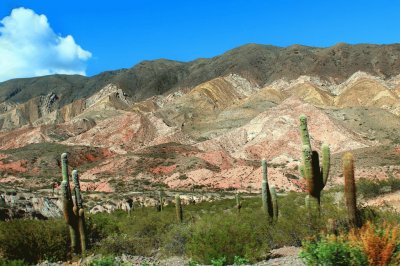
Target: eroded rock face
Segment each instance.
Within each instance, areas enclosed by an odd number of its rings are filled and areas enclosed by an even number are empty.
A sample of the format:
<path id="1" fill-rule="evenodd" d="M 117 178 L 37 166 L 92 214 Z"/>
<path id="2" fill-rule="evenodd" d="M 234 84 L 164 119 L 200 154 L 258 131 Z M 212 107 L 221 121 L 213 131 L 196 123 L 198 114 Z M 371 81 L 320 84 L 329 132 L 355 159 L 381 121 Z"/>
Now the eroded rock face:
<path id="1" fill-rule="evenodd" d="M 16 219 L 37 219 L 62 218 L 62 203 L 59 188 L 56 188 L 53 193 L 51 190 L 42 190 L 38 193 L 29 192 L 11 189 L 0 191 L 0 221 L 6 221 Z M 109 213 L 117 210 L 121 210 L 128 213 L 138 211 L 143 207 L 152 207 L 156 208 L 159 204 L 159 200 L 158 193 L 150 192 L 132 192 L 120 194 L 106 193 L 92 193 L 92 191 L 82 191 L 85 211 L 93 214 L 98 213 L 105 212 Z M 221 196 L 216 193 L 203 193 L 199 194 L 193 193 L 183 193 L 181 196 L 182 204 L 192 204 L 207 201 L 208 202 L 221 199 Z M 174 205 L 174 194 L 167 191 L 163 193 L 163 206 Z M 226 196 L 231 198 L 234 196 Z"/>
<path id="2" fill-rule="evenodd" d="M 55 218 L 61 217 L 62 213 L 59 207 L 60 203 L 58 197 L 44 197 L 35 193 L 16 191 L 18 190 L 7 190 L 0 193 L 0 220 L 10 220 L 24 218 L 42 219 Z"/>
<path id="3" fill-rule="evenodd" d="M 50 92 L 45 96 L 40 96 L 36 98 L 31 99 L 25 103 L 19 104 L 10 104 L 2 103 L 2 112 L 0 112 L 0 129 L 9 130 L 32 124 L 54 112 L 59 107 L 58 102 L 59 98 L 54 92 Z"/>

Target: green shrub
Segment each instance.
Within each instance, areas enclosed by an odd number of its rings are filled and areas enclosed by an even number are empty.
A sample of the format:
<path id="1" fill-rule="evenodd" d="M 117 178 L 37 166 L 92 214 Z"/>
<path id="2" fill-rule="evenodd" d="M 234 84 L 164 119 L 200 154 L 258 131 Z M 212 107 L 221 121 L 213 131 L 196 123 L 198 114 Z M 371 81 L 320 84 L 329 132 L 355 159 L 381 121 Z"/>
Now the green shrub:
<path id="1" fill-rule="evenodd" d="M 392 192 L 400 190 L 400 179 L 392 176 L 387 179 L 381 180 L 360 179 L 357 183 L 357 193 L 362 196 L 366 198 L 372 198 L 381 195 L 385 193 Z"/>
<path id="2" fill-rule="evenodd" d="M 226 257 L 226 262 L 230 264 L 234 262 L 234 257 L 239 256 L 247 258 L 253 262 L 269 251 L 265 235 L 267 223 L 263 223 L 244 215 L 238 217 L 236 213 L 225 213 L 222 215 L 207 215 L 191 226 L 192 236 L 186 245 L 187 255 L 193 259 L 202 263 L 210 263 L 213 258 Z"/>
<path id="3" fill-rule="evenodd" d="M 119 211 L 112 214 L 97 214 L 92 216 L 92 222 L 98 232 L 99 240 L 93 248 L 97 252 L 103 254 L 120 254 L 125 253 L 135 255 L 139 255 L 148 256 L 153 254 L 153 252 L 161 247 L 162 239 L 169 230 L 170 226 L 175 223 L 173 208 L 165 208 L 162 213 L 156 212 L 151 208 L 146 208 L 145 210 L 133 212 L 129 218 L 125 212 Z"/>
<path id="4" fill-rule="evenodd" d="M 22 260 L 9 260 L 1 258 L 0 259 L 0 266 L 21 266 L 30 265 L 26 263 Z"/>
<path id="5" fill-rule="evenodd" d="M 101 240 L 98 244 L 96 248 L 96 252 L 104 255 L 108 255 L 115 254 L 115 255 L 128 254 L 148 256 L 152 255 L 153 248 L 152 247 L 152 242 L 148 238 L 144 238 L 136 237 L 125 234 L 115 234 Z"/>
<path id="6" fill-rule="evenodd" d="M 235 256 L 234 259 L 234 265 L 244 265 L 249 263 L 249 261 L 245 258 L 243 258 L 239 256 Z"/>
<path id="7" fill-rule="evenodd" d="M 223 266 L 227 264 L 225 264 L 226 262 L 226 258 L 224 257 L 218 257 L 220 258 L 211 259 L 211 265 L 214 266 Z"/>
<path id="8" fill-rule="evenodd" d="M 198 266 L 198 263 L 196 261 L 190 260 L 189 259 L 188 266 Z"/>
<path id="9" fill-rule="evenodd" d="M 277 222 L 271 226 L 267 232 L 268 245 L 272 248 L 278 248 L 284 246 L 301 246 L 303 239 L 317 234 L 321 231 L 326 229 L 327 221 L 329 219 L 333 219 L 337 220 L 344 219 L 346 212 L 333 203 L 333 197 L 324 192 L 321 198 L 321 215 L 314 215 L 310 216 L 305 206 L 305 194 L 291 192 L 284 197 L 279 197 L 280 215 Z M 253 213 L 253 219 L 261 219 L 264 217 L 257 217 L 257 213 Z"/>
<path id="10" fill-rule="evenodd" d="M 313 266 L 317 265 L 332 266 L 339 266 L 360 265 L 358 266 L 368 265 L 368 261 L 367 257 L 359 247 L 355 247 L 351 245 L 345 241 L 339 238 L 331 237 L 333 238 L 326 237 L 322 237 L 317 240 L 309 240 L 303 242 L 303 249 L 300 255 L 306 265 Z"/>
<path id="11" fill-rule="evenodd" d="M 180 224 L 172 224 L 169 229 L 162 237 L 162 252 L 168 256 L 183 256 L 186 252 L 186 245 L 188 241 L 191 237 L 190 227 L 186 224 L 178 223 Z"/>
<path id="12" fill-rule="evenodd" d="M 17 220 L 9 222 L 0 222 L 0 253 L 5 258 L 11 260 L 23 260 L 27 263 L 36 263 L 43 260 L 57 261 L 61 260 L 65 261 L 68 250 L 68 231 L 64 221 L 60 220 L 50 220 L 46 221 L 30 220 Z"/>
<path id="13" fill-rule="evenodd" d="M 88 266 L 114 266 L 116 261 L 114 256 L 107 256 L 99 259 L 95 259 L 91 260 L 88 264 Z"/>
<path id="14" fill-rule="evenodd" d="M 88 238 L 90 246 L 89 252 L 106 255 L 119 255 L 123 253 L 148 256 L 160 251 L 167 256 L 184 255 L 202 263 L 211 263 L 211 259 L 226 257 L 226 263 L 242 264 L 246 261 L 253 262 L 257 260 L 266 258 L 269 249 L 285 246 L 301 246 L 303 240 L 315 235 L 326 229 L 328 219 L 334 220 L 337 231 L 346 231 L 346 211 L 343 202 L 335 203 L 334 198 L 337 194 L 325 191 L 321 199 L 321 215 L 310 217 L 304 205 L 304 193 L 288 193 L 284 196 L 279 196 L 279 217 L 277 222 L 270 224 L 268 219 L 262 211 L 260 197 L 243 197 L 243 206 L 239 215 L 235 210 L 235 199 L 228 199 L 185 205 L 185 223 L 176 223 L 174 204 L 165 206 L 163 212 L 157 212 L 152 208 L 135 209 L 129 217 L 126 212 L 118 211 L 112 213 L 88 214 L 87 218 Z M 69 233 L 63 220 L 35 221 L 20 221 L 0 222 L 0 254 L 7 260 L 23 259 L 26 263 L 35 263 L 42 260 L 48 260 L 52 261 L 65 260 L 68 252 Z M 400 216 L 390 212 L 369 208 L 360 208 L 360 216 L 377 224 L 387 221 L 394 223 L 400 223 Z M 343 246 L 340 242 L 337 246 Z"/>

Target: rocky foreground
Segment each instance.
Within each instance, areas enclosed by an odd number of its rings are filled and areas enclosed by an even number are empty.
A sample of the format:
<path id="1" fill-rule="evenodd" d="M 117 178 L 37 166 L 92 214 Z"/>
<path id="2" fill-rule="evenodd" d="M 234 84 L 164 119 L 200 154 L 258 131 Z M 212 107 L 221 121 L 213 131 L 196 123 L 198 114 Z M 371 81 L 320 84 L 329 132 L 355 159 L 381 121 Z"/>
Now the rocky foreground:
<path id="1" fill-rule="evenodd" d="M 163 266 L 177 266 L 188 265 L 190 260 L 186 258 L 182 257 L 171 257 L 166 259 L 154 257 L 149 257 L 126 255 L 121 255 L 123 256 L 115 257 L 114 259 L 116 263 L 126 264 L 134 266 L 152 265 Z M 271 259 L 263 261 L 261 261 L 250 265 L 260 266 L 282 266 L 286 265 L 297 266 L 303 266 L 305 265 L 299 257 L 298 254 L 300 252 L 300 248 L 292 247 L 284 247 L 276 250 L 271 250 Z M 52 266 L 77 265 L 81 265 L 85 262 L 89 262 L 95 260 L 100 260 L 104 257 L 93 255 L 87 257 L 84 261 L 81 260 L 74 263 L 70 263 L 60 262 L 54 263 L 45 261 L 37 265 L 44 266 Z M 196 264 L 199 266 L 204 266 L 206 265 Z M 251 264 L 243 264 L 245 265 L 249 265 Z"/>

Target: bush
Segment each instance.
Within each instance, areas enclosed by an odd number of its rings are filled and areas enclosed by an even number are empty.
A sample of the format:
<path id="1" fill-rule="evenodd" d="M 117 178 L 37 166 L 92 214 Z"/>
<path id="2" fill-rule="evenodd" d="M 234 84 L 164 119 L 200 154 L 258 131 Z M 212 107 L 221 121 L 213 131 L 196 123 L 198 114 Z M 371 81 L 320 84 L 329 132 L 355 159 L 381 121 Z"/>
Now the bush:
<path id="1" fill-rule="evenodd" d="M 211 259 L 211 265 L 214 266 L 224 266 L 226 262 L 226 258 L 224 257 L 218 257 L 220 258 Z"/>
<path id="2" fill-rule="evenodd" d="M 306 265 L 312 266 L 316 265 L 333 266 L 367 265 L 367 258 L 366 256 L 359 247 L 354 247 L 342 239 L 333 236 L 331 237 L 322 237 L 317 240 L 309 240 L 303 242 L 303 249 L 300 255 Z"/>
<path id="3" fill-rule="evenodd" d="M 241 265 L 245 265 L 249 263 L 250 262 L 246 259 L 239 256 L 235 256 L 234 259 L 234 265 L 238 265 L 237 266 Z"/>
<path id="4" fill-rule="evenodd" d="M 321 202 L 321 214 L 310 215 L 304 205 L 304 193 L 289 193 L 283 197 L 279 195 L 279 217 L 277 222 L 270 223 L 268 216 L 261 210 L 261 197 L 242 197 L 243 206 L 239 215 L 235 207 L 236 203 L 234 199 L 228 199 L 184 205 L 184 223 L 177 223 L 175 215 L 175 206 L 171 205 L 165 206 L 162 212 L 157 212 L 151 207 L 132 211 L 131 216 L 121 210 L 110 213 L 87 214 L 88 253 L 111 255 L 129 254 L 149 256 L 161 251 L 165 256 L 185 255 L 196 261 L 206 263 L 225 257 L 227 263 L 241 264 L 245 261 L 254 261 L 267 258 L 269 249 L 285 246 L 301 246 L 303 239 L 317 235 L 326 229 L 328 219 L 333 221 L 335 232 L 348 231 L 346 210 L 341 203 L 334 203 L 335 194 L 328 191 L 323 196 Z M 65 260 L 69 250 L 69 233 L 64 221 L 60 220 L 38 221 L 15 221 L 0 223 L 0 255 L 9 260 L 23 259 L 27 263 L 35 263 L 42 260 Z M 359 211 L 362 218 L 371 220 L 377 224 L 387 221 L 400 224 L 400 215 L 371 208 L 364 208 Z M 390 251 L 394 259 L 399 252 L 399 245 L 394 249 L 387 245 L 383 252 Z M 348 251 L 347 243 L 334 243 L 343 254 Z M 332 245 L 321 250 L 328 254 L 329 248 L 334 244 L 328 243 Z M 358 243 L 349 246 L 357 246 L 363 250 L 362 245 Z"/>
<path id="5" fill-rule="evenodd" d="M 135 255 L 139 255 L 148 256 L 153 254 L 155 250 L 159 249 L 161 245 L 163 236 L 167 233 L 171 225 L 175 223 L 173 208 L 164 208 L 164 212 L 156 212 L 151 208 L 147 208 L 142 211 L 132 212 L 132 216 L 128 217 L 126 212 L 118 211 L 112 214 L 101 214 L 92 216 L 92 222 L 98 232 L 99 240 L 93 248 L 99 253 L 104 254 L 120 254 L 125 253 Z"/>
<path id="6" fill-rule="evenodd" d="M 114 256 L 108 256 L 99 259 L 95 259 L 91 260 L 88 264 L 88 266 L 114 266 L 115 264 L 115 260 Z"/>
<path id="7" fill-rule="evenodd" d="M 361 195 L 366 198 L 372 198 L 381 195 L 385 193 L 392 192 L 399 190 L 400 190 L 400 179 L 399 179 L 392 176 L 387 179 L 383 180 L 378 180 L 360 179 L 357 183 L 357 193 Z"/>
<path id="8" fill-rule="evenodd" d="M 300 255 L 307 265 L 377 265 L 381 266 L 394 265 L 399 265 L 400 259 L 400 239 L 398 235 L 399 227 L 390 225 L 376 226 L 369 222 L 359 229 L 353 229 L 347 234 L 343 233 L 338 236 L 331 235 L 325 236 L 321 236 L 317 239 L 309 240 L 303 242 L 303 250 Z"/>
<path id="9" fill-rule="evenodd" d="M 105 255 L 111 255 L 115 254 L 116 255 L 127 254 L 147 256 L 151 256 L 153 251 L 152 239 L 137 237 L 125 234 L 115 234 L 101 240 L 97 245 L 96 252 Z"/>
<path id="10" fill-rule="evenodd" d="M 332 196 L 324 194 L 321 200 L 321 214 L 309 214 L 307 209 L 305 206 L 305 195 L 297 193 L 288 193 L 288 195 L 279 199 L 279 209 L 280 215 L 278 221 L 270 227 L 267 233 L 270 248 L 278 248 L 284 246 L 301 246 L 303 240 L 308 237 L 316 235 L 321 231 L 326 230 L 327 222 L 329 219 L 340 220 L 346 216 L 345 210 L 341 210 L 337 205 L 333 203 L 333 198 Z M 262 219 L 262 217 L 253 217 L 253 219 Z"/>
<path id="11" fill-rule="evenodd" d="M 62 260 L 65 261 L 69 246 L 68 239 L 68 231 L 64 221 L 60 220 L 36 221 L 38 220 L 16 220 L 9 222 L 0 222 L 0 253 L 5 258 L 11 260 L 23 260 L 27 263 L 36 263 L 43 260 L 56 261 Z"/>
<path id="12" fill-rule="evenodd" d="M 267 253 L 269 249 L 266 240 L 266 229 L 267 223 L 260 223 L 246 216 L 242 215 L 238 217 L 236 213 L 226 213 L 222 216 L 218 215 L 207 215 L 191 226 L 192 235 L 186 246 L 188 255 L 193 259 L 202 263 L 210 263 L 214 258 L 226 257 L 226 262 L 232 264 L 234 261 L 235 256 L 240 256 L 248 259 L 254 261 Z"/>
<path id="13" fill-rule="evenodd" d="M 169 256 L 183 256 L 186 252 L 186 245 L 188 241 L 191 237 L 191 233 L 188 224 L 172 224 L 167 232 L 163 235 L 162 240 L 162 249 L 163 253 Z"/>
<path id="14" fill-rule="evenodd" d="M 9 260 L 0 258 L 0 266 L 23 266 L 28 265 L 22 260 Z"/>
<path id="15" fill-rule="evenodd" d="M 399 265 L 400 261 L 400 238 L 398 234 L 399 226 L 384 225 L 379 227 L 368 222 L 361 229 L 357 230 L 352 230 L 348 237 L 350 242 L 354 245 L 358 246 L 363 250 L 367 257 L 370 265 Z"/>

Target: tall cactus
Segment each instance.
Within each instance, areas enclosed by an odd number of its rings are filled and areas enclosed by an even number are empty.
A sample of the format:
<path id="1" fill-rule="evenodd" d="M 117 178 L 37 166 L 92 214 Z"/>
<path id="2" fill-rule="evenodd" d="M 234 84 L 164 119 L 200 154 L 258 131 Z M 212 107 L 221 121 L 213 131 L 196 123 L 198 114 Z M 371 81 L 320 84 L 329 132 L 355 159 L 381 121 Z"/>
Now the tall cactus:
<path id="1" fill-rule="evenodd" d="M 180 195 L 178 193 L 175 197 L 175 203 L 176 211 L 177 221 L 181 223 L 183 222 L 183 211 L 181 203 Z"/>
<path id="2" fill-rule="evenodd" d="M 262 206 L 265 213 L 268 214 L 271 219 L 273 219 L 273 207 L 270 190 L 269 189 L 267 173 L 267 164 L 265 159 L 262 159 L 261 163 L 262 165 Z"/>
<path id="3" fill-rule="evenodd" d="M 77 253 L 77 245 L 78 239 L 80 240 L 81 248 L 82 255 L 84 256 L 86 251 L 86 243 L 85 220 L 84 216 L 83 203 L 80 190 L 79 179 L 77 171 L 75 170 L 72 171 L 72 175 L 74 184 L 74 191 L 75 203 L 72 199 L 72 195 L 69 183 L 68 168 L 68 163 L 67 154 L 63 153 L 61 156 L 62 174 L 63 181 L 61 182 L 63 211 L 65 220 L 68 225 L 70 233 L 71 243 L 71 250 L 72 254 Z"/>
<path id="4" fill-rule="evenodd" d="M 343 159 L 343 169 L 344 179 L 345 199 L 347 208 L 349 223 L 353 226 L 360 226 L 359 220 L 357 214 L 356 191 L 355 181 L 354 174 L 354 163 L 353 154 L 348 152 L 344 154 Z"/>
<path id="5" fill-rule="evenodd" d="M 273 218 L 276 222 L 278 219 L 279 211 L 278 207 L 278 203 L 276 190 L 274 186 L 273 185 L 270 189 L 272 205 L 273 205 Z"/>
<path id="6" fill-rule="evenodd" d="M 303 165 L 300 166 L 300 172 L 302 176 L 306 179 L 307 183 L 308 191 L 310 196 L 309 201 L 314 201 L 318 207 L 320 204 L 320 198 L 321 192 L 325 186 L 327 182 L 329 174 L 330 166 L 330 149 L 327 144 L 323 144 L 321 148 L 322 154 L 322 164 L 320 167 L 319 159 L 319 155 L 317 151 L 312 150 L 311 145 L 310 136 L 308 131 L 307 122 L 307 117 L 304 115 L 300 115 L 300 132 L 302 143 L 302 149 Z"/>

